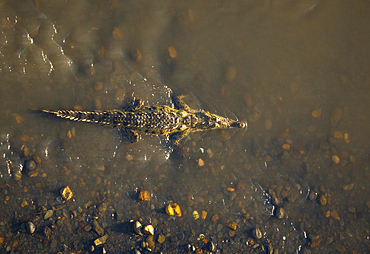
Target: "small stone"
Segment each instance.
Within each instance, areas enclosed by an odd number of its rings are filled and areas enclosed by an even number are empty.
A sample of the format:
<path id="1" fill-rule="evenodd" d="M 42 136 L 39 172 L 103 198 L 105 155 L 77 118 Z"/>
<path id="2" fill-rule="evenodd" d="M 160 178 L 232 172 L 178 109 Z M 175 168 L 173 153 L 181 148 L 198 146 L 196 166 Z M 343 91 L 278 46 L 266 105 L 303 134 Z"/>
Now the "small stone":
<path id="1" fill-rule="evenodd" d="M 354 186 L 356 184 L 352 183 L 350 184 L 349 184 L 343 187 L 343 190 L 348 191 L 346 190 L 351 190 Z"/>
<path id="2" fill-rule="evenodd" d="M 308 197 L 310 201 L 311 200 L 315 200 L 317 196 L 317 193 L 313 191 L 311 191 Z"/>
<path id="3" fill-rule="evenodd" d="M 94 252 L 95 248 L 95 246 L 94 245 L 90 245 L 89 247 L 89 251 L 92 252 Z"/>
<path id="4" fill-rule="evenodd" d="M 104 235 L 104 230 L 99 224 L 97 220 L 94 220 L 93 223 L 95 232 L 99 235 L 102 236 Z"/>
<path id="5" fill-rule="evenodd" d="M 238 225 L 237 224 L 236 222 L 231 222 L 227 224 L 228 227 L 234 230 L 236 230 Z"/>
<path id="6" fill-rule="evenodd" d="M 217 232 L 218 232 L 222 230 L 223 229 L 223 225 L 222 224 L 218 224 L 217 226 L 217 230 L 216 228 Z"/>
<path id="7" fill-rule="evenodd" d="M 83 227 L 84 231 L 89 232 L 92 228 L 92 226 L 88 225 L 87 225 Z"/>
<path id="8" fill-rule="evenodd" d="M 27 222 L 26 223 L 26 229 L 29 234 L 33 234 L 35 232 L 36 228 L 36 227 L 33 222 L 29 221 Z"/>
<path id="9" fill-rule="evenodd" d="M 258 228 L 254 228 L 252 231 L 253 237 L 257 239 L 261 239 L 262 238 L 262 234 L 260 229 Z"/>
<path id="10" fill-rule="evenodd" d="M 108 207 L 107 203 L 101 203 L 98 208 L 98 210 L 100 213 L 104 213 L 107 209 L 107 205 Z"/>
<path id="11" fill-rule="evenodd" d="M 161 243 L 165 242 L 165 236 L 163 234 L 159 234 L 158 237 L 157 241 L 159 242 L 157 243 L 163 244 Z"/>
<path id="12" fill-rule="evenodd" d="M 208 213 L 206 211 L 202 211 L 202 212 L 201 216 L 203 220 L 205 220 L 207 216 Z"/>
<path id="13" fill-rule="evenodd" d="M 135 233 L 139 234 L 140 235 L 144 234 L 142 232 L 142 225 L 139 221 L 135 221 L 134 224 L 134 229 Z"/>
<path id="14" fill-rule="evenodd" d="M 64 187 L 66 188 L 61 189 L 60 193 L 63 198 L 68 201 L 69 200 L 72 198 L 73 194 L 69 187 L 69 186 Z"/>
<path id="15" fill-rule="evenodd" d="M 204 199 L 200 196 L 195 196 L 194 201 L 198 203 L 204 203 Z"/>
<path id="16" fill-rule="evenodd" d="M 281 207 L 277 207 L 279 208 L 276 208 L 275 213 L 276 218 L 281 219 L 282 219 L 286 216 L 285 209 Z"/>
<path id="17" fill-rule="evenodd" d="M 290 144 L 283 144 L 282 147 L 282 149 L 286 150 L 290 150 Z"/>
<path id="18" fill-rule="evenodd" d="M 266 162 L 270 162 L 272 159 L 273 158 L 269 155 L 266 155 L 264 159 Z"/>
<path id="19" fill-rule="evenodd" d="M 210 159 L 211 158 L 213 157 L 213 153 L 211 149 L 209 148 L 207 149 L 207 153 Z"/>
<path id="20" fill-rule="evenodd" d="M 26 165 L 26 169 L 30 171 L 35 170 L 36 166 L 36 162 L 33 160 L 29 160 L 28 162 L 27 160 L 25 167 Z"/>
<path id="21" fill-rule="evenodd" d="M 130 154 L 127 154 L 125 157 L 127 161 L 133 161 L 134 157 Z"/>
<path id="22" fill-rule="evenodd" d="M 52 217 L 53 213 L 54 213 L 53 210 L 49 210 L 45 213 L 44 218 L 46 220 L 51 217 Z"/>
<path id="23" fill-rule="evenodd" d="M 139 198 L 138 196 L 139 201 L 150 201 L 151 199 L 151 193 L 149 191 L 145 190 L 141 190 L 139 194 Z"/>
<path id="24" fill-rule="evenodd" d="M 143 229 L 143 231 L 145 234 L 154 235 L 154 227 L 151 225 L 146 225 Z"/>
<path id="25" fill-rule="evenodd" d="M 97 238 L 94 242 L 95 246 L 97 246 L 101 245 L 105 243 L 108 237 L 107 233 L 106 235 L 102 236 L 103 237 Z"/>
<path id="26" fill-rule="evenodd" d="M 333 155 L 332 158 L 333 163 L 335 164 L 339 164 L 340 160 L 340 159 L 337 155 Z"/>
<path id="27" fill-rule="evenodd" d="M 15 181 L 19 181 L 22 177 L 22 175 L 21 171 L 15 170 L 17 171 L 12 172 L 13 176 Z"/>
<path id="28" fill-rule="evenodd" d="M 176 203 L 170 203 L 166 208 L 166 213 L 171 216 L 181 217 L 181 210 L 178 204 Z"/>
<path id="29" fill-rule="evenodd" d="M 339 214 L 338 214 L 336 210 L 333 210 L 331 213 L 331 217 L 335 219 L 336 220 L 340 220 Z"/>
<path id="30" fill-rule="evenodd" d="M 348 210 L 349 212 L 355 214 L 356 212 L 356 208 L 354 207 L 349 207 Z"/>
<path id="31" fill-rule="evenodd" d="M 313 110 L 312 112 L 312 116 L 315 118 L 319 118 L 320 117 L 322 113 L 322 109 L 316 109 L 318 110 Z"/>
<path id="32" fill-rule="evenodd" d="M 200 157 L 198 160 L 198 166 L 202 167 L 203 165 L 204 167 L 204 162 Z"/>
<path id="33" fill-rule="evenodd" d="M 212 222 L 217 222 L 215 221 L 219 220 L 219 216 L 216 214 L 214 214 L 211 219 Z"/>
<path id="34" fill-rule="evenodd" d="M 230 237 L 236 236 L 235 235 L 236 232 L 233 230 L 229 230 L 228 234 L 229 236 Z"/>
<path id="35" fill-rule="evenodd" d="M 210 241 L 208 245 L 208 250 L 211 252 L 215 252 L 216 251 L 216 247 L 214 243 L 211 241 Z"/>
<path id="36" fill-rule="evenodd" d="M 45 226 L 43 230 L 44 235 L 47 237 L 51 234 L 51 229 L 49 227 Z"/>
<path id="37" fill-rule="evenodd" d="M 343 139 L 344 138 L 344 134 L 340 131 L 334 131 L 333 134 L 332 134 L 335 139 Z"/>
<path id="38" fill-rule="evenodd" d="M 272 128 L 272 120 L 270 119 L 266 119 L 265 122 L 265 130 L 271 130 Z"/>
<path id="39" fill-rule="evenodd" d="M 193 211 L 192 215 L 193 215 L 194 220 L 200 219 L 198 218 L 200 217 L 198 211 Z"/>
<path id="40" fill-rule="evenodd" d="M 327 199 L 325 195 L 323 194 L 319 194 L 317 198 L 317 201 L 319 205 L 326 205 L 327 203 Z"/>
<path id="41" fill-rule="evenodd" d="M 56 239 L 54 238 L 52 238 L 50 245 L 50 249 L 55 249 L 56 248 L 58 243 Z"/>

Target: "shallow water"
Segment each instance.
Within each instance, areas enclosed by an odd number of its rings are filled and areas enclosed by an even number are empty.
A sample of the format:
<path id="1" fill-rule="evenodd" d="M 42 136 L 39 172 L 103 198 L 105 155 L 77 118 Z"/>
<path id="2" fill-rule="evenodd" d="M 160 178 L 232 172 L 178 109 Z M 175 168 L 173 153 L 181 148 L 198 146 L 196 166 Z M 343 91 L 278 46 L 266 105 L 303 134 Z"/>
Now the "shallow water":
<path id="1" fill-rule="evenodd" d="M 0 97 L 1 101 L 0 138 L 1 145 L 0 174 L 0 246 L 2 252 L 21 253 L 25 251 L 47 253 L 87 251 L 99 234 L 84 228 L 97 220 L 109 236 L 103 247 L 110 253 L 149 251 L 145 244 L 152 241 L 149 236 L 137 236 L 132 230 L 129 220 L 140 220 L 155 227 L 155 253 L 188 253 L 189 244 L 199 251 L 208 252 L 211 241 L 215 246 L 214 253 L 255 253 L 263 251 L 281 253 L 363 253 L 369 251 L 369 134 L 369 23 L 369 3 L 365 1 L 267 1 L 191 2 L 186 3 L 126 1 L 0 1 Z M 88 110 L 121 108 L 134 97 L 143 99 L 145 104 L 171 105 L 171 92 L 177 95 L 187 95 L 184 100 L 192 107 L 248 122 L 248 130 L 222 130 L 194 133 L 182 141 L 186 156 L 169 155 L 164 138 L 143 135 L 139 143 L 130 144 L 120 136 L 118 130 L 96 125 L 71 122 L 38 113 L 30 109 L 79 109 Z M 182 211 L 182 218 L 172 218 L 165 213 L 165 206 L 172 201 L 178 203 Z M 58 191 L 68 185 L 75 195 L 70 202 L 62 202 Z M 136 199 L 142 189 L 151 191 L 152 201 L 142 203 Z M 36 232 L 31 235 L 23 227 L 28 220 L 36 224 Z M 194 220 L 193 211 L 207 211 L 207 218 Z M 31 160 L 37 161 L 37 168 L 30 173 L 25 165 Z M 252 230 L 259 227 L 263 235 L 262 239 L 253 239 Z M 276 211 L 282 207 L 287 214 L 281 219 L 276 218 Z M 45 219 L 45 210 L 54 210 L 53 217 Z M 157 241 L 159 234 L 166 236 L 164 244 Z M 237 224 L 236 231 L 229 227 L 231 221 Z M 45 227 L 51 228 L 51 235 L 44 234 Z M 103 252 L 100 245 L 94 252 Z M 318 201 L 325 196 L 326 204 Z"/>

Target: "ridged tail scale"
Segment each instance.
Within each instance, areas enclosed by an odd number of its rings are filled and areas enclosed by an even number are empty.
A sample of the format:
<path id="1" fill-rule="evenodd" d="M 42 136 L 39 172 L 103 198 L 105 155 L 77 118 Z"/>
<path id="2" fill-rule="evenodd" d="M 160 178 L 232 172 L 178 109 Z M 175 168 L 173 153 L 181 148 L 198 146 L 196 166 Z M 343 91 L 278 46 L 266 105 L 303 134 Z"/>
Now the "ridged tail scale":
<path id="1" fill-rule="evenodd" d="M 90 111 L 68 110 L 39 110 L 42 112 L 53 114 L 58 117 L 78 122 L 83 122 L 99 124 L 104 125 L 108 125 L 114 127 L 119 123 L 121 123 L 125 116 L 123 112 L 118 110 L 106 111 Z"/>

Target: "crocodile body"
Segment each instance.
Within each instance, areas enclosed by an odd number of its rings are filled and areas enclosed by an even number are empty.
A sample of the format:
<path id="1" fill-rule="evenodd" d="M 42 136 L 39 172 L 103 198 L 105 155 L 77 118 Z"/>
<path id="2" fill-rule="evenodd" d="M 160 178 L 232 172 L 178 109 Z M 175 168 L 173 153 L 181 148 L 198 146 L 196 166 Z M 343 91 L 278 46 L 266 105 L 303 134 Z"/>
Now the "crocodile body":
<path id="1" fill-rule="evenodd" d="M 123 111 L 115 109 L 111 110 L 97 111 L 63 110 L 42 110 L 40 111 L 53 114 L 58 117 L 80 122 L 85 122 L 105 125 L 118 128 L 129 136 L 132 142 L 138 142 L 140 138 L 139 131 L 152 135 L 171 135 L 171 140 L 173 145 L 179 145 L 179 141 L 192 132 L 209 130 L 210 129 L 244 128 L 248 126 L 246 123 L 230 119 L 205 111 L 191 109 L 187 104 L 182 101 L 181 97 L 173 97 L 174 108 L 164 105 L 160 105 L 144 106 L 140 99 L 135 100 L 132 106 Z"/>

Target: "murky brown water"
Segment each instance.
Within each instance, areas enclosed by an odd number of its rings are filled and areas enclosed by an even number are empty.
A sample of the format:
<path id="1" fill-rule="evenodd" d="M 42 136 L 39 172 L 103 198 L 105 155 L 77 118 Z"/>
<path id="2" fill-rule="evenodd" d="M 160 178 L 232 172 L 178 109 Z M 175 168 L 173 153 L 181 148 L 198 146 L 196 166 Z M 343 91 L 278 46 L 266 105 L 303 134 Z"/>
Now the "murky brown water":
<path id="1" fill-rule="evenodd" d="M 366 253 L 370 251 L 369 232 L 369 161 L 368 157 L 370 120 L 369 102 L 370 88 L 370 26 L 368 1 L 264 1 L 190 2 L 185 3 L 133 1 L 0 1 L 0 153 L 0 251 L 6 253 L 86 253 L 100 235 L 96 231 L 94 220 L 102 226 L 108 236 L 106 243 L 95 248 L 95 253 L 102 253 L 102 246 L 109 253 L 132 253 L 135 249 L 145 254 L 150 247 L 154 253 L 261 253 Z M 164 138 L 144 136 L 140 142 L 132 144 L 122 141 L 118 130 L 94 125 L 70 122 L 35 112 L 29 109 L 81 109 L 88 110 L 120 108 L 133 97 L 142 98 L 146 104 L 171 104 L 170 92 L 188 95 L 184 100 L 193 108 L 207 110 L 221 115 L 248 121 L 248 130 L 220 130 L 194 134 L 182 141 L 186 152 L 184 159 L 174 154 L 168 159 Z M 139 236 L 132 232 L 130 220 L 140 220 L 155 227 L 154 250 L 150 236 Z M 165 206 L 172 201 L 178 203 L 182 210 L 182 217 L 174 219 L 165 214 Z M 68 185 L 75 194 L 70 202 L 61 201 L 59 190 Z M 137 201 L 138 192 L 143 189 L 151 191 L 151 202 Z M 26 221 L 31 221 L 37 226 L 34 234 L 26 233 Z M 207 212 L 206 218 L 193 219 L 193 211 Z M 264 236 L 260 239 L 253 238 L 252 230 L 258 227 Z M 35 170 L 27 170 L 29 160 L 38 162 Z M 282 207 L 287 214 L 281 219 L 275 218 Z M 49 210 L 55 211 L 50 218 L 44 217 Z M 163 243 L 158 241 L 159 234 L 166 236 Z M 235 230 L 230 226 L 233 221 L 237 226 Z M 46 227 L 52 230 L 45 234 Z M 85 227 L 91 225 L 95 231 Z"/>

